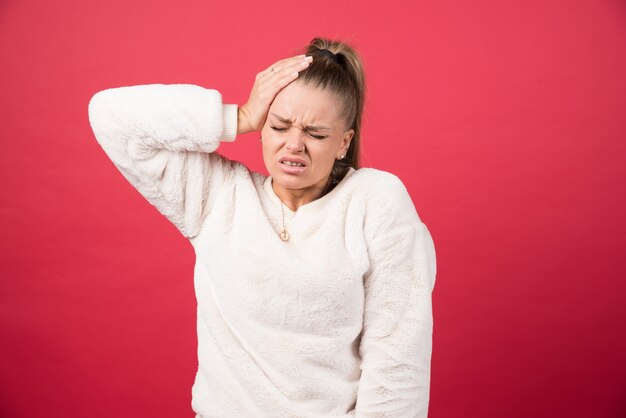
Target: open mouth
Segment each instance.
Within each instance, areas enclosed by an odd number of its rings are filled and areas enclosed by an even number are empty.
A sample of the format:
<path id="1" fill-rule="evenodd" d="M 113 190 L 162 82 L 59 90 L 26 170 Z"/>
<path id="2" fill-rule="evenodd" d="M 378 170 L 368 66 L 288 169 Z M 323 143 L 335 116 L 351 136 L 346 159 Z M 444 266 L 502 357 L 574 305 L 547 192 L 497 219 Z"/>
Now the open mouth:
<path id="1" fill-rule="evenodd" d="M 298 167 L 304 167 L 305 165 L 298 162 L 288 161 L 282 161 L 279 163 L 287 166 Z"/>

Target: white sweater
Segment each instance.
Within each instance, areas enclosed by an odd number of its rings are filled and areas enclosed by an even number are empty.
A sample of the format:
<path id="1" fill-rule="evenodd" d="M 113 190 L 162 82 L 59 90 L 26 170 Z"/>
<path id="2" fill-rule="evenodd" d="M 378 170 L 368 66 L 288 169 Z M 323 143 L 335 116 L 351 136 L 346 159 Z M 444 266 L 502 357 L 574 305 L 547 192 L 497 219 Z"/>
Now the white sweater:
<path id="1" fill-rule="evenodd" d="M 220 91 L 187 84 L 152 84 L 107 89 L 94 94 L 89 103 L 89 120 L 98 143 L 126 179 L 190 241 L 196 253 L 194 283 L 197 302 L 198 369 L 192 389 L 192 408 L 199 418 L 228 417 L 426 417 L 428 411 L 433 324 L 431 298 L 436 276 L 435 246 L 428 229 L 422 222 L 402 181 L 394 174 L 371 168 L 351 169 L 344 179 L 329 193 L 292 211 L 285 206 L 286 225 L 292 239 L 285 243 L 277 236 L 282 227 L 281 204 L 271 185 L 272 177 L 250 171 L 245 165 L 215 152 L 221 141 L 235 141 L 237 129 L 237 104 L 223 104 Z"/>

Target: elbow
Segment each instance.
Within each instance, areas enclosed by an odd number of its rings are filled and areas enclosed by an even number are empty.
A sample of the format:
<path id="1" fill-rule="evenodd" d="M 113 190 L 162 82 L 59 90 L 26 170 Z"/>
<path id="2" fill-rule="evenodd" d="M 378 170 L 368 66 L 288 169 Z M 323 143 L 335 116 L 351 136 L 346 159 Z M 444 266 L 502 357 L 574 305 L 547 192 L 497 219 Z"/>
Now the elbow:
<path id="1" fill-rule="evenodd" d="M 89 101 L 88 106 L 88 120 L 92 130 L 94 133 L 98 142 L 101 142 L 102 138 L 106 136 L 106 133 L 109 129 L 111 125 L 110 105 L 107 90 L 102 90 L 94 94 Z"/>
<path id="2" fill-rule="evenodd" d="M 102 113 L 103 103 L 102 91 L 101 91 L 94 94 L 91 98 L 88 104 L 88 119 L 92 130 L 96 131 L 98 126 L 98 122 Z"/>
<path id="3" fill-rule="evenodd" d="M 90 123 L 96 121 L 98 116 L 103 113 L 102 112 L 105 107 L 106 90 L 102 90 L 97 92 L 93 94 L 88 104 L 88 115 Z"/>

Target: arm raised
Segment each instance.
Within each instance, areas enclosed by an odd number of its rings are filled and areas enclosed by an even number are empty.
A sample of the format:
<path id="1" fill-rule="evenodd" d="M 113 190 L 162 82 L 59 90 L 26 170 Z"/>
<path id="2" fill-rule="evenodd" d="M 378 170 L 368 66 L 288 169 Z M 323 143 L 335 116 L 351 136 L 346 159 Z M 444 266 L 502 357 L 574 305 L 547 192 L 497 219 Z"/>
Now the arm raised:
<path id="1" fill-rule="evenodd" d="M 158 211 L 171 221 L 185 237 L 191 238 L 198 234 L 202 221 L 208 212 L 221 184 L 227 181 L 232 172 L 233 162 L 215 152 L 221 141 L 234 141 L 237 134 L 237 104 L 222 104 L 222 97 L 219 91 L 188 84 L 148 84 L 105 89 L 94 94 L 88 105 L 89 122 L 97 140 L 107 155 L 122 174 Z"/>

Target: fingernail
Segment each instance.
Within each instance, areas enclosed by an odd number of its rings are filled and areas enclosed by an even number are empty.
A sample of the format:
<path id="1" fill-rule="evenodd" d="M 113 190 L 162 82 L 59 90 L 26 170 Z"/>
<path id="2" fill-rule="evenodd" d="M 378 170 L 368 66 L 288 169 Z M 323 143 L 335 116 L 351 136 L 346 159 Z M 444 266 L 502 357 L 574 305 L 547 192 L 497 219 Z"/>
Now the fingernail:
<path id="1" fill-rule="evenodd" d="M 310 61 L 312 61 L 313 57 L 311 56 L 307 56 L 303 59 Z"/>

